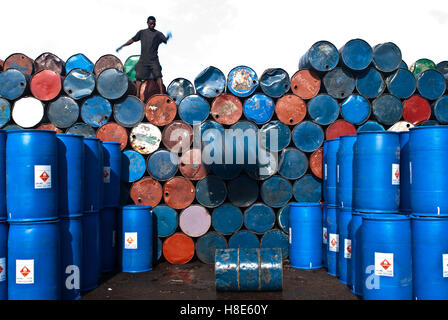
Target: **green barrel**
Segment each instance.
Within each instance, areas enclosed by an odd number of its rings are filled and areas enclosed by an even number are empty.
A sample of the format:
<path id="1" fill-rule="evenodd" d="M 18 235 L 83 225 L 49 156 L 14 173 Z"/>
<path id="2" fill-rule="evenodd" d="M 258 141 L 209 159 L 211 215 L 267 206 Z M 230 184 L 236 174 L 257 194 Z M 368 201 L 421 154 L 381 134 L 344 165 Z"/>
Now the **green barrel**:
<path id="1" fill-rule="evenodd" d="M 136 74 L 135 67 L 138 62 L 140 58 L 140 55 L 133 55 L 129 57 L 128 57 L 124 65 L 124 70 L 125 74 L 129 77 L 130 80 L 135 81 L 136 81 Z"/>
<path id="2" fill-rule="evenodd" d="M 431 60 L 424 58 L 422 58 L 413 63 L 410 67 L 410 71 L 413 72 L 414 75 L 417 75 L 429 69 L 433 69 L 436 70 L 437 68 L 435 63 Z"/>

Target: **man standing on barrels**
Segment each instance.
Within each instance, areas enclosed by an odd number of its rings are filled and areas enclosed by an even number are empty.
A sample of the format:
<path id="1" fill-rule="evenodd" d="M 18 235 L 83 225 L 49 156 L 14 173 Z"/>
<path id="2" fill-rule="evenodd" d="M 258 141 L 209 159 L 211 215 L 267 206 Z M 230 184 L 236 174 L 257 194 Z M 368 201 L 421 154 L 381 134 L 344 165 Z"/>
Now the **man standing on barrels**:
<path id="1" fill-rule="evenodd" d="M 131 45 L 133 42 L 141 41 L 141 53 L 140 58 L 135 68 L 136 70 L 136 77 L 137 95 L 140 99 L 140 88 L 143 81 L 150 80 L 156 80 L 160 94 L 163 94 L 162 74 L 161 72 L 162 68 L 158 58 L 158 48 L 161 43 L 166 43 L 171 38 L 171 34 L 169 31 L 166 37 L 160 32 L 155 29 L 156 24 L 156 20 L 154 16 L 149 16 L 147 20 L 148 28 L 138 31 L 136 35 L 124 44 L 115 50 L 118 52 L 125 46 Z"/>

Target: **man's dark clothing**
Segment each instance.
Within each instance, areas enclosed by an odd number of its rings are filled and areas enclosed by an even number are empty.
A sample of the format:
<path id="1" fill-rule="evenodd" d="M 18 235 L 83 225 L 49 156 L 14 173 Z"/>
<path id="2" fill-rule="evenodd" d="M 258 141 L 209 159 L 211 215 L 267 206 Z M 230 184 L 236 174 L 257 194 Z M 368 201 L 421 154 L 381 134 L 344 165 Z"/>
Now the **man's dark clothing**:
<path id="1" fill-rule="evenodd" d="M 144 29 L 139 31 L 132 39 L 134 41 L 141 41 L 141 53 L 140 58 L 136 66 L 136 79 L 141 81 L 148 80 L 152 80 L 163 77 L 161 72 L 162 68 L 159 62 L 158 55 L 158 48 L 161 43 L 166 43 L 167 41 L 166 37 L 160 32 L 156 30 L 152 31 L 148 29 Z"/>

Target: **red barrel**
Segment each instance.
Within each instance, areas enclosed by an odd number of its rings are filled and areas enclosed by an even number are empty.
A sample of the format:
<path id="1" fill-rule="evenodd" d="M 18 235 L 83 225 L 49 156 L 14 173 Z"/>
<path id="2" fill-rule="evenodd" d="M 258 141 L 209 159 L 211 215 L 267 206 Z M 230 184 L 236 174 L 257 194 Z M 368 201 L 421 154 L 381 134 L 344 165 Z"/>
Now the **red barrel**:
<path id="1" fill-rule="evenodd" d="M 321 179 L 322 179 L 323 175 L 322 174 L 323 152 L 323 148 L 319 148 L 311 154 L 309 162 L 310 162 L 310 167 L 313 174 L 317 177 Z"/>
<path id="2" fill-rule="evenodd" d="M 43 70 L 51 70 L 60 75 L 62 75 L 65 69 L 65 62 L 59 58 L 59 57 L 54 54 L 47 52 L 42 54 L 34 60 L 34 72 L 37 73 Z"/>
<path id="3" fill-rule="evenodd" d="M 112 68 L 119 70 L 123 72 L 124 68 L 123 64 L 119 58 L 111 54 L 107 54 L 102 56 L 101 56 L 96 62 L 94 66 L 94 74 L 98 76 L 101 72 L 107 69 Z"/>
<path id="4" fill-rule="evenodd" d="M 431 115 L 431 108 L 429 102 L 421 96 L 414 95 L 408 99 L 403 102 L 403 118 L 407 121 L 415 125 L 418 125 L 423 122 L 429 119 Z"/>
<path id="5" fill-rule="evenodd" d="M 49 130 L 54 131 L 58 133 L 62 133 L 62 130 L 61 130 L 52 124 L 50 123 L 46 123 L 48 124 L 42 124 L 38 127 L 36 128 L 38 129 Z"/>
<path id="6" fill-rule="evenodd" d="M 7 70 L 11 68 L 17 69 L 18 70 L 27 75 L 31 76 L 33 72 L 34 68 L 34 61 L 30 58 L 24 54 L 20 53 L 16 53 L 11 55 L 4 61 L 3 70 Z"/>
<path id="7" fill-rule="evenodd" d="M 133 184 L 130 191 L 131 200 L 132 199 L 136 205 L 147 205 L 153 207 L 157 206 L 160 202 L 162 198 L 162 187 L 160 183 L 156 180 L 148 177 L 146 177 L 134 183 Z"/>
<path id="8" fill-rule="evenodd" d="M 99 128 L 96 134 L 96 137 L 102 141 L 116 142 L 120 143 L 120 148 L 122 151 L 126 147 L 128 139 L 128 134 L 126 129 L 120 125 L 116 123 L 111 122 L 104 125 Z"/>
<path id="9" fill-rule="evenodd" d="M 344 120 L 337 120 L 327 127 L 326 132 L 326 139 L 328 140 L 336 138 L 338 138 L 343 135 L 352 135 L 357 133 L 356 129 L 354 125 Z"/>
<path id="10" fill-rule="evenodd" d="M 175 102 L 167 95 L 161 94 L 157 94 L 148 99 L 145 108 L 145 112 L 147 120 L 151 123 L 158 126 L 163 126 L 168 124 L 173 121 L 177 113 L 177 108 Z"/>
<path id="11" fill-rule="evenodd" d="M 33 76 L 30 82 L 30 86 L 31 92 L 33 96 L 42 101 L 49 101 L 57 97 L 60 92 L 62 88 L 61 78 L 59 74 L 51 70 L 42 70 Z"/>
<path id="12" fill-rule="evenodd" d="M 181 177 L 174 177 L 166 182 L 163 188 L 163 197 L 166 204 L 171 207 L 175 209 L 183 209 L 187 207 L 194 201 L 195 197 L 195 190 L 194 186 L 191 181 L 185 178 Z"/>
<path id="13" fill-rule="evenodd" d="M 178 153 L 181 153 L 186 150 L 188 150 L 190 146 L 193 141 L 193 131 L 192 127 L 188 124 L 182 121 L 173 121 L 164 128 L 162 134 L 162 142 L 168 150 Z"/>
<path id="14" fill-rule="evenodd" d="M 305 118 L 307 110 L 306 104 L 299 96 L 288 94 L 278 99 L 275 108 L 275 112 L 279 120 L 284 123 L 288 125 L 295 125 L 302 121 Z"/>
<path id="15" fill-rule="evenodd" d="M 166 89 L 164 85 L 162 83 L 162 93 L 161 93 L 158 85 L 156 81 L 154 80 L 148 80 L 144 82 L 143 82 L 140 87 L 140 99 L 146 104 L 149 99 L 150 98 L 154 95 L 158 94 L 164 94 L 166 93 Z"/>
<path id="16" fill-rule="evenodd" d="M 183 176 L 191 180 L 201 180 L 207 176 L 207 170 L 205 166 L 200 159 L 202 154 L 200 149 L 190 149 L 181 156 L 179 163 L 179 169 Z"/>
<path id="17" fill-rule="evenodd" d="M 305 69 L 296 72 L 291 79 L 291 89 L 293 93 L 303 99 L 310 99 L 316 96 L 319 92 L 321 85 L 321 81 L 319 77 L 315 72 Z"/>
<path id="18" fill-rule="evenodd" d="M 231 125 L 237 122 L 241 117 L 243 113 L 243 106 L 239 98 L 233 95 L 223 93 L 218 96 L 213 100 L 210 113 L 215 120 L 216 121 L 222 124 Z"/>
<path id="19" fill-rule="evenodd" d="M 194 255 L 195 249 L 194 243 L 192 239 L 186 235 L 182 233 L 176 233 L 164 240 L 162 252 L 165 258 L 169 263 L 174 264 L 184 264 L 188 262 L 192 259 Z"/>

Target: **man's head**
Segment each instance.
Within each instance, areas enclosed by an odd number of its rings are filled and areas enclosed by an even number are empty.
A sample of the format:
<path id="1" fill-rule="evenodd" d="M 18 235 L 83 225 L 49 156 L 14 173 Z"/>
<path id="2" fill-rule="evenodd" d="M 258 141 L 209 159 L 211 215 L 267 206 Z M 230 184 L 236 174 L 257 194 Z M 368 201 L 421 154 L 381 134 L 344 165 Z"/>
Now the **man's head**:
<path id="1" fill-rule="evenodd" d="M 148 27 L 150 30 L 154 30 L 156 24 L 156 20 L 154 16 L 149 16 L 147 20 Z"/>

